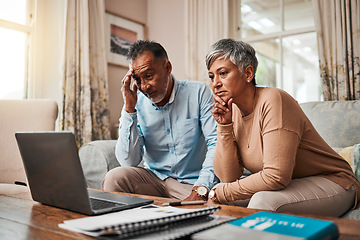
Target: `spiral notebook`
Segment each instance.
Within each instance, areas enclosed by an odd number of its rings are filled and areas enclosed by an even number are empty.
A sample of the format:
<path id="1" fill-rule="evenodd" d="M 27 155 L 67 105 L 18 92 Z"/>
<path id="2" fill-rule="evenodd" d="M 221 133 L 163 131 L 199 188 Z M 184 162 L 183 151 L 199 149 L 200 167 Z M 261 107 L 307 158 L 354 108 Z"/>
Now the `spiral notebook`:
<path id="1" fill-rule="evenodd" d="M 220 206 L 195 209 L 189 209 L 170 207 L 161 207 L 154 205 L 149 205 L 143 207 L 92 217 L 88 217 L 64 221 L 59 227 L 69 230 L 82 233 L 91 236 L 103 239 L 121 239 L 126 238 L 137 239 L 176 239 L 191 235 L 196 232 L 210 228 L 234 219 L 229 217 L 211 215 L 216 211 L 220 209 Z"/>

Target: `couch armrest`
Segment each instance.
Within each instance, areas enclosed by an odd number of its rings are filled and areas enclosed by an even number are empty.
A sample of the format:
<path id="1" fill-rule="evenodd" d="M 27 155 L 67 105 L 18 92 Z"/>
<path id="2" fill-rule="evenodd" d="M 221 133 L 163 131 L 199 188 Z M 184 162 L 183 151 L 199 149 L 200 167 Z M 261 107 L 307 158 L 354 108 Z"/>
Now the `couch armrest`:
<path id="1" fill-rule="evenodd" d="M 79 156 L 85 177 L 89 188 L 101 189 L 101 185 L 104 178 L 107 172 L 113 168 L 120 166 L 115 156 L 115 148 L 117 140 L 96 140 L 83 145 L 79 150 Z"/>

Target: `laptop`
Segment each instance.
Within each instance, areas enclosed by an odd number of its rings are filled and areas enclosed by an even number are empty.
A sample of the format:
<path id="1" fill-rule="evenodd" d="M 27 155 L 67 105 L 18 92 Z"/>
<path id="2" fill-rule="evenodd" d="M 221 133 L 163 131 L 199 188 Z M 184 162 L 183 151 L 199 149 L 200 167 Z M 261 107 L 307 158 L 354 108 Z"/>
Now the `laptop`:
<path id="1" fill-rule="evenodd" d="M 127 196 L 87 189 L 86 181 L 83 172 L 80 161 L 74 135 L 70 132 L 17 132 L 15 135 L 22 158 L 28 181 L 29 186 L 33 200 L 44 204 L 88 215 L 96 215 L 116 211 L 132 208 L 152 203 L 152 200 L 131 196 Z"/>

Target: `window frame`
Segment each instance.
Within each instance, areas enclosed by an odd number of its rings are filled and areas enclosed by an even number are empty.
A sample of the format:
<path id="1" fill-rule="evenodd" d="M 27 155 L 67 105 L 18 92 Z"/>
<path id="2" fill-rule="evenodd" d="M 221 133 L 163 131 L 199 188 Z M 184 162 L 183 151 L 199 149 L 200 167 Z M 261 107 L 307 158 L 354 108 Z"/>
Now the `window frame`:
<path id="1" fill-rule="evenodd" d="M 34 12 L 36 2 L 35 1 L 37 0 L 27 0 L 26 15 L 26 24 L 21 24 L 3 19 L 0 18 L 0 27 L 3 28 L 18 32 L 25 33 L 26 35 L 25 48 L 26 50 L 24 54 L 25 60 L 24 73 L 25 71 L 24 82 L 24 90 L 22 99 L 24 99 L 28 98 L 28 93 L 30 78 L 30 69 L 31 45 L 32 39 L 34 36 Z"/>
<path id="2" fill-rule="evenodd" d="M 258 42 L 274 40 L 278 40 L 279 56 L 279 65 L 281 66 L 279 70 L 279 81 L 277 81 L 277 87 L 283 89 L 284 87 L 284 71 L 283 67 L 284 65 L 284 61 L 283 57 L 284 55 L 284 51 L 283 38 L 298 35 L 310 33 L 316 33 L 316 29 L 315 26 L 310 27 L 306 27 L 288 30 L 285 30 L 285 0 L 279 0 L 280 10 L 279 10 L 281 26 L 280 24 L 280 31 L 265 34 L 261 34 L 253 36 L 246 37 L 242 37 L 242 14 L 241 10 L 242 0 L 230 0 L 230 6 L 232 6 L 230 12 L 230 26 L 233 30 L 233 37 L 236 39 L 240 39 L 248 43 L 253 44 Z M 322 96 L 319 97 L 322 98 Z"/>

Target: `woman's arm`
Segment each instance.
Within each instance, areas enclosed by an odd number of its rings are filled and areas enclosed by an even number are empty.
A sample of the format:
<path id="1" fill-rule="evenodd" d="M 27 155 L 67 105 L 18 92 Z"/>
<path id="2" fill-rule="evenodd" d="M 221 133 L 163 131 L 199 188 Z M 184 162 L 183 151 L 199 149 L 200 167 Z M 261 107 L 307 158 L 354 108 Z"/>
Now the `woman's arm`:
<path id="1" fill-rule="evenodd" d="M 300 140 L 297 134 L 291 131 L 282 129 L 278 129 L 267 133 L 263 136 L 264 149 L 263 166 L 262 170 L 247 177 L 227 184 L 216 190 L 217 197 L 220 203 L 229 202 L 237 200 L 241 200 L 250 198 L 255 193 L 259 191 L 275 190 L 279 190 L 284 188 L 288 185 L 292 178 L 292 175 L 295 164 L 296 155 Z"/>
<path id="2" fill-rule="evenodd" d="M 218 124 L 217 129 L 217 133 L 218 137 L 217 140 L 216 149 L 213 162 L 214 166 L 214 170 L 217 177 L 223 182 L 230 182 L 234 181 L 242 176 L 243 171 L 243 167 L 240 163 L 238 153 L 237 155 L 238 150 L 234 139 L 233 130 L 233 123 L 226 125 L 222 125 Z"/>
<path id="3" fill-rule="evenodd" d="M 232 113 L 232 98 L 226 103 L 218 96 L 214 95 L 214 100 L 215 102 L 211 112 L 214 118 L 218 124 L 217 127 L 217 141 L 216 148 L 213 161 L 214 169 L 216 176 L 223 182 L 229 182 L 233 181 L 237 179 L 242 175 L 243 169 L 239 162 L 237 152 L 238 150 L 235 141 L 233 133 Z"/>
<path id="4" fill-rule="evenodd" d="M 288 185 L 292 178 L 294 169 L 296 164 L 296 158 L 298 149 L 301 139 L 304 124 L 300 115 L 301 111 L 296 101 L 284 92 L 276 89 L 269 89 L 264 94 L 259 104 L 259 130 L 258 134 L 261 134 L 259 146 L 262 146 L 258 150 L 262 154 L 255 154 L 257 158 L 261 157 L 260 159 L 252 158 L 247 158 L 246 162 L 252 161 L 256 165 L 259 171 L 245 178 L 234 181 L 223 186 L 219 191 L 221 191 L 219 199 L 225 202 L 250 198 L 255 192 L 270 190 L 279 190 L 284 188 Z"/>

